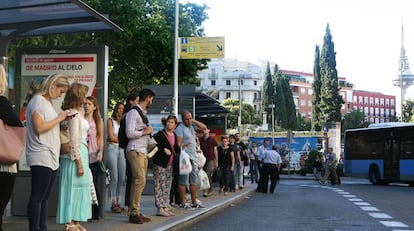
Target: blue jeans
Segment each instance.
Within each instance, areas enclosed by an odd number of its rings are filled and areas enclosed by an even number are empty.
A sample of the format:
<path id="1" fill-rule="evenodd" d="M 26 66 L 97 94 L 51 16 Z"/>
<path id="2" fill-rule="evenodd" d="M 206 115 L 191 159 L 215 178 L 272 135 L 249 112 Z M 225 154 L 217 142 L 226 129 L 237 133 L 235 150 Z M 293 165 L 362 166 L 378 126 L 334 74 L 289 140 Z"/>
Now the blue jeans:
<path id="1" fill-rule="evenodd" d="M 31 181 L 31 193 L 30 198 L 28 204 L 27 211 L 29 223 L 29 230 L 34 231 L 47 230 L 48 206 L 48 200 L 50 196 L 50 193 L 56 178 L 57 170 L 53 171 L 53 170 L 47 167 L 39 166 L 31 166 L 31 172 L 32 176 Z"/>
<path id="2" fill-rule="evenodd" d="M 108 144 L 107 150 L 107 154 L 105 156 L 105 162 L 110 174 L 109 191 L 111 200 L 118 202 L 121 195 L 121 189 L 125 180 L 126 174 L 126 163 L 124 151 L 125 150 L 114 144 Z"/>
<path id="3" fill-rule="evenodd" d="M 258 170 L 257 161 L 253 159 L 250 159 L 250 169 L 251 179 L 251 183 L 258 182 Z"/>
<path id="4" fill-rule="evenodd" d="M 235 186 L 238 185 L 240 187 L 244 186 L 243 185 L 243 167 L 244 169 L 243 161 L 239 162 L 236 162 L 234 168 L 234 175 L 233 188 L 231 189 L 235 189 Z"/>

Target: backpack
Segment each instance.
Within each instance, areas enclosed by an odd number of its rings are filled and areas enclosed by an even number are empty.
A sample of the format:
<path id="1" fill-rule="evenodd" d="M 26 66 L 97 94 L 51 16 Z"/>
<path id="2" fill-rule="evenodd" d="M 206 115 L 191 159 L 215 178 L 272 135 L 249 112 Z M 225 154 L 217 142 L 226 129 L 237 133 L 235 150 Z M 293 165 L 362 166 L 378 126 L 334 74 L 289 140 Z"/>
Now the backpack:
<path id="1" fill-rule="evenodd" d="M 123 149 L 125 149 L 127 146 L 129 142 L 129 139 L 126 134 L 126 114 L 128 113 L 125 113 L 122 117 L 120 123 L 120 127 L 118 133 L 118 139 L 119 147 Z M 148 120 L 146 116 L 144 115 L 143 114 L 139 107 L 135 106 L 131 108 L 131 110 L 134 109 L 139 113 L 142 119 L 145 124 L 148 124 Z"/>

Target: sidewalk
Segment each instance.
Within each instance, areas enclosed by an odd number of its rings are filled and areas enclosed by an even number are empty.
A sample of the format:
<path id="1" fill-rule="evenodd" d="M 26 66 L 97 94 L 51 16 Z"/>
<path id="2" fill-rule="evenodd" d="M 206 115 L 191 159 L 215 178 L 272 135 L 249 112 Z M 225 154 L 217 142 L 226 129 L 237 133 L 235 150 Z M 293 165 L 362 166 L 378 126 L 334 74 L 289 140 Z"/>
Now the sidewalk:
<path id="1" fill-rule="evenodd" d="M 168 230 L 172 228 L 178 229 L 191 222 L 195 222 L 200 219 L 211 214 L 240 199 L 242 199 L 254 192 L 258 184 L 250 184 L 249 178 L 246 178 L 246 185 L 242 190 L 238 190 L 225 196 L 223 195 L 218 195 L 219 187 L 213 187 L 213 196 L 207 197 L 203 197 L 202 191 L 198 193 L 199 199 L 205 208 L 201 209 L 181 209 L 177 208 L 174 210 L 175 216 L 167 217 L 162 217 L 156 216 L 156 209 L 154 203 L 154 195 L 142 195 L 141 206 L 143 214 L 151 218 L 151 222 L 142 224 L 132 224 L 128 222 L 128 217 L 126 212 L 120 214 L 112 213 L 111 214 L 109 206 L 111 205 L 106 206 L 105 218 L 96 223 L 89 222 L 81 224 L 90 231 L 128 231 L 137 230 L 141 231 L 152 230 Z M 19 216 L 5 216 L 3 222 L 3 227 L 5 231 L 19 231 L 28 230 L 28 224 L 27 217 Z M 55 223 L 55 217 L 49 217 L 48 226 L 48 231 L 59 231 L 63 230 L 63 225 Z"/>

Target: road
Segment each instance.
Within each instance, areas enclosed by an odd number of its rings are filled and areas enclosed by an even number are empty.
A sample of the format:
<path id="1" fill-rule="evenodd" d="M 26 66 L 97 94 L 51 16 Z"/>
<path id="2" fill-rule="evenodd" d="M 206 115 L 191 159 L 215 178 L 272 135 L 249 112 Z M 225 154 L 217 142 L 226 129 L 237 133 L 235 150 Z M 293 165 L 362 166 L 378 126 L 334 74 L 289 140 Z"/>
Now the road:
<path id="1" fill-rule="evenodd" d="M 252 230 L 317 231 L 371 231 L 414 230 L 414 203 L 412 199 L 414 192 L 412 187 L 396 185 L 388 186 L 372 186 L 367 180 L 361 179 L 343 178 L 341 186 L 320 186 L 317 182 L 309 180 L 284 180 L 278 185 L 274 194 L 255 193 L 249 197 L 237 202 L 215 214 L 195 224 L 190 224 L 184 230 L 196 230 L 200 231 L 215 230 Z"/>

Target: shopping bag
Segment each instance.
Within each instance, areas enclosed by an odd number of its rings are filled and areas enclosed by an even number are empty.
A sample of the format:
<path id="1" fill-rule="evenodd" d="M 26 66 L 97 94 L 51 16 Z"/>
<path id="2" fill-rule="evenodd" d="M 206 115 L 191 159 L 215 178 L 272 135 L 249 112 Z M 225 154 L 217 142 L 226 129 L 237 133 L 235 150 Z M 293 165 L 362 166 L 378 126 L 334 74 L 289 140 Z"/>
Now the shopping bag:
<path id="1" fill-rule="evenodd" d="M 197 167 L 199 168 L 203 168 L 206 162 L 206 158 L 201 150 L 197 150 L 196 152 L 194 161 Z"/>
<path id="2" fill-rule="evenodd" d="M 179 164 L 179 174 L 182 175 L 187 175 L 192 171 L 192 167 L 189 156 L 185 150 L 186 149 L 182 149 L 180 153 Z"/>
<path id="3" fill-rule="evenodd" d="M 209 179 L 207 173 L 202 169 L 200 169 L 198 173 L 198 175 L 200 182 L 200 189 L 203 190 L 209 189 L 210 187 Z"/>

